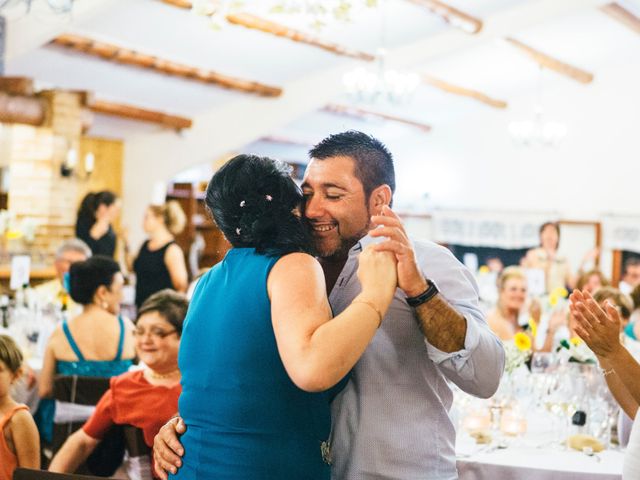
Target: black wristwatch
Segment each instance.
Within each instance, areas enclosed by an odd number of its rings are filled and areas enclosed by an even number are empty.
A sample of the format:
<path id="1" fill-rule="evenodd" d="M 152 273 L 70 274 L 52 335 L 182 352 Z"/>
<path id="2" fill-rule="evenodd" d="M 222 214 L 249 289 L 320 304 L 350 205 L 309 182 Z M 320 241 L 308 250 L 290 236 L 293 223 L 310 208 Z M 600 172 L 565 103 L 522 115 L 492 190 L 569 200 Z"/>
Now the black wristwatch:
<path id="1" fill-rule="evenodd" d="M 408 305 L 414 308 L 425 303 L 439 293 L 439 290 L 436 285 L 435 282 L 427 278 L 428 288 L 422 293 L 416 296 L 406 298 Z"/>

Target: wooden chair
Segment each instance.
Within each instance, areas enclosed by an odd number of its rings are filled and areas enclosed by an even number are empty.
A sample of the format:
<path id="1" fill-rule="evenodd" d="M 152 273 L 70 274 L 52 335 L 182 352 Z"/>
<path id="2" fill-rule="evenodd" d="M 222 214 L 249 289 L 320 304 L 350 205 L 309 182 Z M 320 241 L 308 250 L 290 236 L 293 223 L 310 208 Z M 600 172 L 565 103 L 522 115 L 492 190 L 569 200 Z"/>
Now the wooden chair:
<path id="1" fill-rule="evenodd" d="M 53 395 L 56 401 L 74 405 L 95 406 L 103 395 L 110 387 L 110 378 L 77 376 L 57 376 L 54 380 Z M 78 468 L 77 473 L 98 475 L 107 477 L 113 474 L 122 461 L 124 453 L 124 439 L 121 427 L 113 427 L 83 465 Z M 70 435 L 84 425 L 85 420 L 60 423 L 54 423 L 52 446 L 54 455 L 59 450 Z"/>
<path id="2" fill-rule="evenodd" d="M 102 480 L 103 477 L 90 476 L 75 474 L 65 474 L 49 472 L 41 470 L 35 470 L 24 468 L 18 468 L 14 471 L 13 480 Z"/>

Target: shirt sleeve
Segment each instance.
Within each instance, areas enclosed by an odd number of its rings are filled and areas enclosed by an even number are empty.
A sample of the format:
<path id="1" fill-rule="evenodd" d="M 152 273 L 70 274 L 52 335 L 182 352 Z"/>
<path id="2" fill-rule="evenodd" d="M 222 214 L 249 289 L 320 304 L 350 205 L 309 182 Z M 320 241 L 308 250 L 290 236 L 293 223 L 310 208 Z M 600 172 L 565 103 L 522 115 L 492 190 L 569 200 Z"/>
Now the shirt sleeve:
<path id="1" fill-rule="evenodd" d="M 477 284 L 471 272 L 454 257 L 451 252 L 443 247 L 436 246 L 423 256 L 419 255 L 418 260 L 426 277 L 433 280 L 437 285 L 441 293 L 453 308 L 463 315 L 466 321 L 466 331 L 464 348 L 458 351 L 447 353 L 436 348 L 424 339 L 430 359 L 437 364 L 446 377 L 467 393 L 484 398 L 493 395 L 497 389 L 504 368 L 505 356 L 502 343 L 490 329 L 479 305 L 479 294 Z"/>
<path id="2" fill-rule="evenodd" d="M 98 403 L 94 412 L 84 425 L 82 428 L 85 433 L 94 439 L 101 440 L 114 424 L 113 419 L 113 400 L 112 389 L 107 390 Z"/>

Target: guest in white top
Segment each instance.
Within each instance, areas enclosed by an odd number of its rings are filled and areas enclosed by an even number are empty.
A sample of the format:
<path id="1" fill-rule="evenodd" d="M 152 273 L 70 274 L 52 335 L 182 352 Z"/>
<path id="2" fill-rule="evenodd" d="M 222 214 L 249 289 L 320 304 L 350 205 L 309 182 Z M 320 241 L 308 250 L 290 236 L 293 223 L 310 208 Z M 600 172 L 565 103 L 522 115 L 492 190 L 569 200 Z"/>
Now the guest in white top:
<path id="1" fill-rule="evenodd" d="M 574 327 L 576 332 L 587 344 L 597 356 L 610 390 L 619 405 L 634 422 L 625 456 L 623 471 L 623 480 L 640 479 L 640 428 L 637 413 L 640 403 L 640 365 L 623 345 L 620 339 L 622 320 L 617 308 L 608 299 L 603 309 L 588 292 L 582 292 L 575 290 L 570 297 L 570 309 L 575 321 Z"/>

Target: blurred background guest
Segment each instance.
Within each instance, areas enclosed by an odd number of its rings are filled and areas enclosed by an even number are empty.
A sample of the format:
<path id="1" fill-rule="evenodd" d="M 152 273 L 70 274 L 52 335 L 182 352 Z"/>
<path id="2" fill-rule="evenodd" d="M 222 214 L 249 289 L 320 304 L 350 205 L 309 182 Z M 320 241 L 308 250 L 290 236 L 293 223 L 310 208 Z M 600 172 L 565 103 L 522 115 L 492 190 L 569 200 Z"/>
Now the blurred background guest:
<path id="1" fill-rule="evenodd" d="M 609 286 L 610 282 L 600 270 L 596 269 L 592 269 L 580 275 L 576 283 L 576 288 L 580 290 L 585 290 L 592 294 L 597 290 L 602 287 Z"/>
<path id="2" fill-rule="evenodd" d="M 573 288 L 574 281 L 568 261 L 566 258 L 559 256 L 558 252 L 560 237 L 560 232 L 559 225 L 554 222 L 546 222 L 541 226 L 539 231 L 540 239 L 540 246 L 528 251 L 523 262 L 523 268 L 539 269 L 544 270 L 546 291 L 549 292 L 561 287 L 566 287 Z"/>
<path id="3" fill-rule="evenodd" d="M 19 467 L 36 469 L 40 467 L 40 457 L 38 431 L 26 405 L 20 404 L 13 399 L 10 392 L 12 384 L 18 380 L 22 372 L 23 357 L 19 348 L 12 338 L 6 335 L 0 335 L 0 480 L 10 480 L 15 469 Z"/>
<path id="4" fill-rule="evenodd" d="M 82 313 L 69 321 L 65 320 L 52 334 L 46 348 L 43 366 L 39 382 L 39 395 L 44 399 L 52 396 L 53 382 L 55 374 L 106 377 L 115 376 L 127 371 L 132 364 L 135 355 L 131 321 L 118 316 L 124 280 L 118 264 L 113 259 L 102 256 L 94 256 L 85 261 L 72 264 L 70 270 L 70 294 L 72 299 L 83 307 Z M 41 401 L 36 417 L 41 435 L 47 442 L 51 442 L 55 405 L 52 400 Z"/>
<path id="5" fill-rule="evenodd" d="M 184 318 L 189 304 L 184 296 L 171 290 L 162 290 L 149 297 L 140 308 L 135 325 L 135 347 L 139 358 L 146 367 L 142 370 L 128 372 L 111 379 L 110 388 L 99 401 L 95 411 L 82 428 L 70 436 L 53 459 L 49 471 L 72 473 L 82 464 L 113 425 L 131 425 L 142 430 L 145 443 L 151 448 L 155 436 L 162 425 L 178 411 L 178 400 L 181 390 L 177 358 Z"/>
<path id="6" fill-rule="evenodd" d="M 73 263 L 87 260 L 92 254 L 91 250 L 84 241 L 77 238 L 67 240 L 57 249 L 54 264 L 56 272 L 56 278 L 39 285 L 34 289 L 40 300 L 46 304 L 52 304 L 60 306 L 62 310 L 69 310 L 73 312 L 78 313 L 77 306 L 70 297 L 64 278 Z"/>
<path id="7" fill-rule="evenodd" d="M 137 256 L 133 262 L 128 259 L 136 275 L 136 293 L 135 302 L 138 309 L 150 295 L 165 288 L 169 288 L 182 292 L 186 292 L 188 285 L 188 274 L 184 254 L 180 247 L 175 242 L 174 236 L 182 232 L 186 224 L 186 216 L 177 201 L 170 201 L 160 206 L 154 205 L 149 206 L 145 213 L 143 227 L 149 238 L 142 246 Z M 126 252 L 130 249 L 126 247 Z"/>
<path id="8" fill-rule="evenodd" d="M 113 257 L 116 249 L 116 235 L 113 229 L 112 224 L 119 214 L 120 208 L 120 202 L 116 195 L 110 191 L 106 190 L 95 193 L 93 192 L 87 194 L 82 201 L 78 212 L 75 230 L 76 236 L 85 242 L 89 247 L 94 255 L 104 255 L 109 257 Z"/>
<path id="9" fill-rule="evenodd" d="M 631 257 L 626 260 L 624 266 L 624 270 L 622 279 L 619 283 L 618 287 L 622 293 L 630 294 L 634 288 L 640 284 L 640 258 L 636 257 Z"/>
<path id="10" fill-rule="evenodd" d="M 640 338 L 640 284 L 631 291 L 630 297 L 633 303 L 634 308 L 631 314 L 629 322 L 625 328 L 625 334 L 628 338 L 637 342 Z"/>
<path id="11" fill-rule="evenodd" d="M 618 311 L 622 322 L 621 331 L 629 322 L 633 308 L 633 303 L 630 297 L 622 292 L 618 289 L 608 286 L 607 287 L 603 287 L 597 290 L 593 294 L 593 298 L 600 306 L 604 307 L 605 301 L 609 301 Z"/>
<path id="12" fill-rule="evenodd" d="M 504 269 L 498 278 L 498 284 L 499 298 L 495 308 L 488 314 L 487 318 L 490 328 L 503 341 L 511 341 L 516 333 L 525 331 L 532 337 L 534 350 L 550 351 L 557 342 L 556 336 L 563 325 L 567 325 L 566 312 L 551 312 L 546 326 L 538 329 L 542 319 L 542 309 L 539 301 L 528 297 L 527 279 L 524 270 L 515 266 L 511 266 Z M 536 334 L 542 335 L 544 339 L 540 347 L 536 348 Z"/>
<path id="13" fill-rule="evenodd" d="M 528 302 L 528 292 L 526 275 L 522 269 L 515 266 L 511 266 L 504 269 L 498 278 L 498 301 L 494 309 L 488 314 L 487 318 L 490 328 L 502 340 L 511 340 L 516 333 L 525 329 L 531 316 L 538 322 L 540 317 L 540 305 L 536 302 Z"/>

